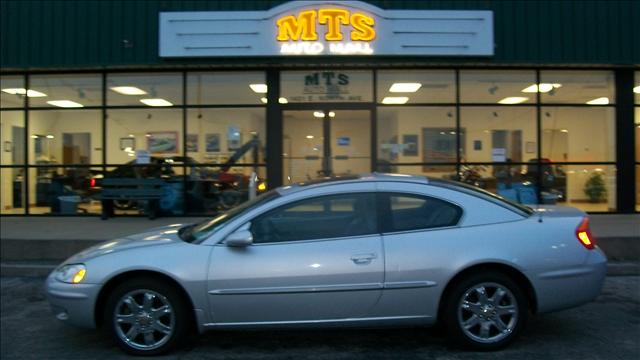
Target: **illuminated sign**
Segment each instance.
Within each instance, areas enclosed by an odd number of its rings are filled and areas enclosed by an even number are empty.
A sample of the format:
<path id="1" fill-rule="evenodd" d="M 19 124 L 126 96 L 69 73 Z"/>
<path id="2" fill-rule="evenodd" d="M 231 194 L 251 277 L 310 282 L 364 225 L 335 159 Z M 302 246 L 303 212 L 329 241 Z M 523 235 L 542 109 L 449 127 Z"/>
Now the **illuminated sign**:
<path id="1" fill-rule="evenodd" d="M 296 15 L 287 15 L 276 19 L 277 29 L 277 41 L 283 42 L 280 47 L 280 54 L 297 54 L 314 55 L 326 52 L 333 54 L 374 54 L 369 42 L 375 39 L 375 18 L 360 12 L 352 12 L 348 10 L 335 8 L 323 8 L 316 10 L 307 10 L 301 11 Z M 325 29 L 324 35 L 319 34 L 321 28 Z"/>
<path id="2" fill-rule="evenodd" d="M 159 50 L 162 57 L 261 56 L 308 55 L 384 55 L 405 56 L 409 55 L 442 56 L 491 56 L 494 52 L 493 25 L 493 13 L 489 11 L 394 10 L 385 10 L 361 1 L 313 0 L 309 1 L 291 1 L 265 11 L 183 12 L 160 12 Z"/>

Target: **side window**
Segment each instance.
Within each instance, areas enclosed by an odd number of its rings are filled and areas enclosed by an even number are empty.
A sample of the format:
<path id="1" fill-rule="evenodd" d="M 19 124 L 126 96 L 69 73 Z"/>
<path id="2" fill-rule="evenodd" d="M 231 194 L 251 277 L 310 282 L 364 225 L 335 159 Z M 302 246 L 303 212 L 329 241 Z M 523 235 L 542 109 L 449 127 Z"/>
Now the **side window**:
<path id="1" fill-rule="evenodd" d="M 251 230 L 255 243 L 266 243 L 344 237 L 371 234 L 377 232 L 377 224 L 375 210 L 375 195 L 368 193 L 353 193 L 319 197 L 303 200 L 280 207 L 256 218 L 251 223 Z"/>
<path id="2" fill-rule="evenodd" d="M 461 208 L 448 202 L 433 198 L 424 196 L 405 194 L 388 194 L 390 213 L 389 221 L 387 225 L 389 231 L 403 231 L 452 226 L 456 225 L 461 218 L 462 212 Z"/>

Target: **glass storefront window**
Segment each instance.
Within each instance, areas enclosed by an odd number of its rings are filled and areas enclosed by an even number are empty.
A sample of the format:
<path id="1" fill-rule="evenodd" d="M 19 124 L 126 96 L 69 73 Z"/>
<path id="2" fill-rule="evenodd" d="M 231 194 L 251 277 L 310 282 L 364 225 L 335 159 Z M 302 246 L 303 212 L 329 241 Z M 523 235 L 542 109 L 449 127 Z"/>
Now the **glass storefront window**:
<path id="1" fill-rule="evenodd" d="M 99 178 L 102 173 L 101 168 L 89 167 L 38 167 L 29 169 L 29 214 L 38 214 L 67 215 L 101 214 L 101 203 L 99 199 L 99 189 L 92 180 Z"/>
<path id="2" fill-rule="evenodd" d="M 462 70 L 460 73 L 460 93 L 462 103 L 488 103 L 508 105 L 512 104 L 529 103 L 536 103 L 536 98 L 535 88 L 532 92 L 528 91 L 533 85 L 534 89 L 536 76 L 534 70 Z"/>
<path id="3" fill-rule="evenodd" d="M 266 124 L 264 108 L 231 108 L 217 109 L 199 108 L 188 110 L 187 156 L 193 158 L 197 163 L 212 164 L 224 164 L 229 162 L 240 164 L 255 164 L 264 163 L 266 155 Z M 250 174 L 251 169 L 247 168 Z"/>
<path id="4" fill-rule="evenodd" d="M 379 107 L 377 112 L 378 116 L 377 122 L 378 140 L 378 165 L 398 163 L 453 163 L 457 162 L 456 145 L 457 138 L 456 131 L 456 111 L 454 107 Z M 455 169 L 455 165 L 450 165 L 451 169 Z"/>
<path id="5" fill-rule="evenodd" d="M 30 89 L 38 92 L 37 96 L 29 96 L 29 103 L 30 107 L 47 107 L 70 108 L 77 108 L 102 105 L 102 79 L 100 74 L 82 74 L 72 75 L 66 74 L 64 75 L 35 75 L 30 77 Z"/>
<path id="6" fill-rule="evenodd" d="M 24 128 L 24 111 L 2 111 L 0 114 L 0 141 L 2 148 L 0 158 L 0 165 L 20 165 L 24 164 L 25 158 L 25 148 L 24 143 L 25 139 Z"/>
<path id="7" fill-rule="evenodd" d="M 455 82 L 455 72 L 451 70 L 389 70 L 389 71 L 377 71 L 377 103 L 387 103 L 396 99 L 395 101 L 409 104 L 416 103 L 455 103 L 456 99 Z"/>
<path id="8" fill-rule="evenodd" d="M 266 89 L 266 81 L 264 72 L 204 72 L 202 73 L 188 73 L 187 78 L 187 103 L 190 105 L 214 105 L 219 104 L 223 105 L 244 104 L 265 104 L 267 94 L 261 91 Z"/>
<path id="9" fill-rule="evenodd" d="M 308 71 L 283 71 L 281 74 L 281 94 L 280 103 L 286 103 L 331 102 L 371 102 L 373 91 L 372 71 L 354 70 L 310 70 Z M 257 88 L 256 92 L 266 91 L 266 88 Z"/>
<path id="10" fill-rule="evenodd" d="M 461 107 L 461 114 L 461 139 L 461 154 L 463 162 L 524 162 L 535 161 L 537 153 L 536 108 L 532 107 Z"/>
<path id="11" fill-rule="evenodd" d="M 74 164 L 94 164 L 102 162 L 102 128 L 101 124 L 102 114 L 100 110 L 39 110 L 29 112 L 29 163 L 39 165 Z"/>
<path id="12" fill-rule="evenodd" d="M 615 103 L 614 86 L 615 80 L 613 71 L 566 71 L 540 71 L 541 82 L 540 86 L 541 100 L 544 103 L 558 103 L 579 104 L 602 105 L 611 104 Z"/>
<path id="13" fill-rule="evenodd" d="M 107 146 L 107 154 L 106 158 L 108 164 L 121 164 L 135 161 L 137 150 L 148 150 L 152 158 L 182 156 L 183 152 L 182 131 L 182 109 L 112 109 L 107 112 L 107 132 L 106 136 Z"/>
<path id="14" fill-rule="evenodd" d="M 635 104 L 640 106 L 640 71 L 636 71 L 635 74 L 635 79 L 633 91 L 634 91 Z M 636 114 L 636 119 L 638 119 L 638 117 Z"/>
<path id="15" fill-rule="evenodd" d="M 133 74 L 128 73 L 124 74 L 109 74 L 107 78 L 107 106 L 119 106 L 123 105 L 136 106 L 164 107 L 182 104 L 182 97 L 183 93 L 182 84 L 182 75 L 177 73 L 141 73 Z"/>
<path id="16" fill-rule="evenodd" d="M 25 95 L 27 92 L 24 85 L 24 76 L 0 76 L 0 108 L 19 108 L 24 106 Z M 30 90 L 29 96 L 40 95 Z"/>
<path id="17" fill-rule="evenodd" d="M 24 168 L 0 168 L 0 189 L 2 196 L 0 196 L 0 214 L 24 214 L 26 201 L 25 194 L 26 188 L 25 183 Z"/>
<path id="18" fill-rule="evenodd" d="M 615 161 L 615 109 L 610 107 L 543 107 L 541 111 L 542 123 L 542 157 L 551 161 L 570 162 L 590 162 Z"/>
<path id="19" fill-rule="evenodd" d="M 614 165 L 555 165 L 556 168 L 561 168 L 566 175 L 566 201 L 563 205 L 573 206 L 585 211 L 594 212 L 610 212 L 616 210 L 616 169 Z"/>
<path id="20" fill-rule="evenodd" d="M 455 166 L 443 165 L 431 165 L 427 166 L 417 165 L 400 165 L 388 164 L 383 162 L 378 164 L 375 171 L 383 173 L 397 173 L 420 176 L 425 176 L 434 179 L 456 180 L 456 171 Z"/>

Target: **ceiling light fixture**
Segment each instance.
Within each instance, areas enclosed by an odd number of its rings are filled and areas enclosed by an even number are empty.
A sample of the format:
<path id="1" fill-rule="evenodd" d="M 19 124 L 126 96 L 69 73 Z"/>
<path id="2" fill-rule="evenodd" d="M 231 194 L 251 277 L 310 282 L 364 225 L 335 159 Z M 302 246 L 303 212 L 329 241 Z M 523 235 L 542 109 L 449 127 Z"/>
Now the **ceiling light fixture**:
<path id="1" fill-rule="evenodd" d="M 384 97 L 382 101 L 383 104 L 404 104 L 408 102 L 409 98 L 407 97 Z"/>
<path id="2" fill-rule="evenodd" d="M 328 116 L 332 118 L 335 117 L 336 114 L 334 113 L 336 112 L 330 111 L 328 115 L 330 115 Z"/>
<path id="3" fill-rule="evenodd" d="M 287 104 L 288 102 L 288 100 L 286 98 L 282 97 L 280 97 L 278 102 L 281 104 Z"/>
<path id="4" fill-rule="evenodd" d="M 395 83 L 390 87 L 389 91 L 393 93 L 412 93 L 417 91 L 421 88 L 422 84 L 420 83 Z"/>
<path id="5" fill-rule="evenodd" d="M 498 101 L 499 104 L 517 104 L 525 102 L 530 98 L 527 97 L 507 97 Z"/>
<path id="6" fill-rule="evenodd" d="M 636 86 L 633 88 L 633 92 L 637 94 L 640 94 L 640 86 Z"/>
<path id="7" fill-rule="evenodd" d="M 306 138 L 308 139 L 312 139 L 315 137 L 312 135 L 307 135 Z"/>
<path id="8" fill-rule="evenodd" d="M 47 101 L 47 105 L 48 104 L 59 107 L 66 108 L 80 108 L 85 106 L 81 104 L 70 100 L 53 100 L 51 101 Z"/>
<path id="9" fill-rule="evenodd" d="M 586 104 L 593 105 L 605 105 L 609 104 L 609 100 L 608 97 L 602 97 L 594 99 L 586 102 Z"/>
<path id="10" fill-rule="evenodd" d="M 535 93 L 539 91 L 541 93 L 546 93 L 558 88 L 562 87 L 562 84 L 556 83 L 541 83 L 537 85 L 533 84 L 531 85 L 522 90 L 521 91 L 521 92 L 528 93 Z"/>
<path id="11" fill-rule="evenodd" d="M 156 107 L 161 107 L 170 106 L 174 105 L 170 102 L 164 99 L 160 98 L 151 98 L 147 99 L 140 99 L 140 102 L 144 103 L 146 105 Z"/>
<path id="12" fill-rule="evenodd" d="M 268 88 L 266 84 L 251 84 L 248 86 L 252 89 L 251 90 L 257 93 L 267 93 Z"/>
<path id="13" fill-rule="evenodd" d="M 261 99 L 260 97 L 260 101 L 265 104 L 269 101 L 268 100 L 266 97 L 262 97 Z"/>
<path id="14" fill-rule="evenodd" d="M 110 89 L 115 92 L 125 95 L 143 95 L 147 94 L 147 92 L 139 88 L 131 86 L 119 86 L 115 87 L 111 87 Z"/>
<path id="15" fill-rule="evenodd" d="M 314 111 L 313 114 L 314 117 L 319 118 L 324 118 L 325 114 L 321 111 Z"/>
<path id="16" fill-rule="evenodd" d="M 7 89 L 2 89 L 3 92 L 14 95 L 25 95 L 25 94 L 29 97 L 44 97 L 48 96 L 44 93 L 30 89 L 28 90 L 24 88 L 5 88 Z"/>

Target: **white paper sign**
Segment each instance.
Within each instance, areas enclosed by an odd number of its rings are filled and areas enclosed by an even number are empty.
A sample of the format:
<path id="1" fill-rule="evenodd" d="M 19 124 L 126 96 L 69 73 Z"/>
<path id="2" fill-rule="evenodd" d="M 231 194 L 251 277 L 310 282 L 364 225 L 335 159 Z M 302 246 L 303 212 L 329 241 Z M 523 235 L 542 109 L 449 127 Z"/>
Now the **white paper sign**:
<path id="1" fill-rule="evenodd" d="M 492 161 L 495 162 L 505 162 L 506 160 L 506 149 L 504 148 L 493 148 L 492 151 Z"/>
<path id="2" fill-rule="evenodd" d="M 136 163 L 139 164 L 150 164 L 150 152 L 147 150 L 141 149 L 136 151 Z"/>

